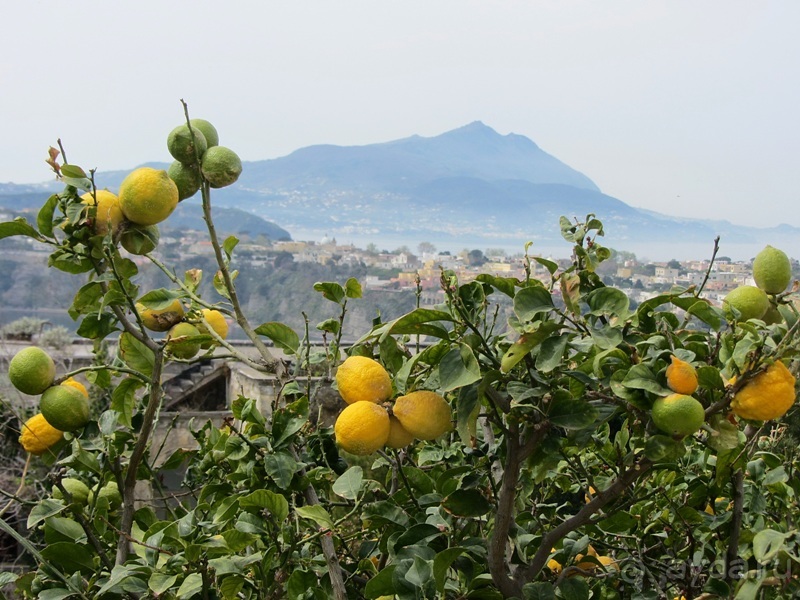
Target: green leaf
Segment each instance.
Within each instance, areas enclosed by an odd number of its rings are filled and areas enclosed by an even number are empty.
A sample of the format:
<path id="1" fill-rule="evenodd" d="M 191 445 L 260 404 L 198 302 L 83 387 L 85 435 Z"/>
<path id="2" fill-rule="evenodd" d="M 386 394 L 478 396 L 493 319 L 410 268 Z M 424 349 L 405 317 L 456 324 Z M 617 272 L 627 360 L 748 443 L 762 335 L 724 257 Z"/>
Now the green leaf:
<path id="1" fill-rule="evenodd" d="M 778 554 L 784 548 L 786 539 L 794 535 L 794 532 L 784 533 L 770 529 L 764 529 L 755 534 L 753 541 L 753 554 L 757 561 L 763 564 L 768 562 Z"/>
<path id="2" fill-rule="evenodd" d="M 78 336 L 88 339 L 95 340 L 99 340 L 103 339 L 113 332 L 120 329 L 116 326 L 118 322 L 115 315 L 110 313 L 87 314 L 82 320 L 76 332 Z"/>
<path id="3" fill-rule="evenodd" d="M 287 581 L 286 589 L 287 593 L 287 600 L 304 600 L 308 597 L 307 592 L 311 589 L 318 587 L 318 581 L 315 573 L 299 569 L 295 569 Z"/>
<path id="4" fill-rule="evenodd" d="M 270 476 L 274 479 L 279 488 L 284 489 L 288 489 L 291 484 L 294 474 L 300 467 L 297 461 L 290 455 L 284 452 L 278 452 L 269 454 L 264 457 L 265 469 Z"/>
<path id="5" fill-rule="evenodd" d="M 22 235 L 34 238 L 35 239 L 41 239 L 41 237 L 37 231 L 22 217 L 18 217 L 13 221 L 0 223 L 0 239 L 2 239 L 13 236 Z"/>
<path id="6" fill-rule="evenodd" d="M 345 286 L 345 293 L 348 298 L 355 299 L 362 298 L 362 287 L 357 279 L 351 277 L 346 281 Z"/>
<path id="7" fill-rule="evenodd" d="M 147 308 L 158 310 L 164 309 L 172 305 L 176 299 L 181 298 L 180 294 L 174 291 L 162 288 L 152 290 L 139 298 L 137 302 L 143 305 Z"/>
<path id="8" fill-rule="evenodd" d="M 619 346 L 623 339 L 622 331 L 621 329 L 610 324 L 606 324 L 601 329 L 591 329 L 590 332 L 592 339 L 599 348 L 606 350 Z"/>
<path id="9" fill-rule="evenodd" d="M 203 590 L 203 581 L 201 573 L 190 573 L 184 580 L 178 590 L 177 593 L 178 598 L 182 600 L 190 598 Z"/>
<path id="10" fill-rule="evenodd" d="M 340 329 L 340 323 L 338 319 L 334 318 L 329 318 L 317 324 L 316 327 L 317 330 L 324 331 L 330 333 L 337 334 Z"/>
<path id="11" fill-rule="evenodd" d="M 177 575 L 170 575 L 166 573 L 155 571 L 151 575 L 148 581 L 148 588 L 156 595 L 161 595 L 172 587 L 177 582 Z"/>
<path id="12" fill-rule="evenodd" d="M 755 579 L 746 579 L 742 581 L 734 597 L 734 600 L 755 600 L 759 597 L 759 593 L 764 579 L 767 573 L 763 573 Z"/>
<path id="13" fill-rule="evenodd" d="M 520 286 L 521 282 L 515 278 L 509 278 L 499 277 L 488 274 L 480 274 L 476 277 L 476 281 L 490 285 L 506 295 L 513 298 L 516 292 L 516 287 Z"/>
<path id="14" fill-rule="evenodd" d="M 229 262 L 232 257 L 233 252 L 235 248 L 239 242 L 239 239 L 232 235 L 225 239 L 222 245 L 222 248 Z"/>
<path id="15" fill-rule="evenodd" d="M 333 529 L 333 521 L 329 513 L 320 505 L 311 505 L 309 506 L 296 507 L 296 512 L 300 517 L 312 520 L 321 527 L 328 529 Z"/>
<path id="16" fill-rule="evenodd" d="M 88 575 L 93 573 L 96 568 L 93 561 L 92 553 L 83 545 L 71 542 L 56 542 L 58 543 L 49 544 L 42 549 L 41 554 L 45 559 L 59 567 L 66 574 L 71 574 L 77 572 Z"/>
<path id="17" fill-rule="evenodd" d="M 433 573 L 437 591 L 441 594 L 444 594 L 444 588 L 448 571 L 453 562 L 461 555 L 468 551 L 462 547 L 450 547 L 436 554 L 433 564 Z"/>
<path id="18" fill-rule="evenodd" d="M 710 305 L 707 301 L 699 300 L 693 304 L 686 312 L 700 319 L 699 320 L 708 325 L 715 331 L 719 331 L 725 327 L 727 323 L 724 311 L 717 307 Z"/>
<path id="19" fill-rule="evenodd" d="M 349 500 L 353 500 L 357 499 L 358 495 L 361 490 L 363 481 L 363 469 L 356 465 L 351 467 L 336 479 L 332 487 L 332 491 L 341 497 Z"/>
<path id="20" fill-rule="evenodd" d="M 466 445 L 471 445 L 472 440 L 476 435 L 476 428 L 477 420 L 481 407 L 478 390 L 473 386 L 466 388 L 462 388 L 457 404 L 457 430 L 462 442 Z M 488 373 L 487 377 L 481 382 L 481 386 L 487 385 Z"/>
<path id="21" fill-rule="evenodd" d="M 644 364 L 638 364 L 630 368 L 622 382 L 625 387 L 633 389 L 642 389 L 660 396 L 667 396 L 672 392 L 659 384 L 656 376 L 648 366 Z"/>
<path id="22" fill-rule="evenodd" d="M 60 513 L 66 508 L 65 504 L 59 501 L 47 498 L 42 500 L 33 508 L 28 516 L 26 527 L 30 529 L 47 518 Z"/>
<path id="23" fill-rule="evenodd" d="M 126 426 L 130 427 L 132 423 L 133 410 L 136 400 L 135 392 L 143 386 L 142 382 L 135 378 L 126 378 L 116 387 L 112 393 L 111 409 L 119 413 L 119 421 Z"/>
<path id="24" fill-rule="evenodd" d="M 304 426 L 308 420 L 309 412 L 308 397 L 302 397 L 302 398 L 288 405 L 283 409 L 276 411 L 273 417 L 272 431 L 274 438 L 273 446 L 276 448 L 280 447 Z"/>
<path id="25" fill-rule="evenodd" d="M 561 328 L 561 325 L 553 321 L 548 321 L 543 323 L 533 332 L 529 332 L 525 333 L 508 348 L 501 359 L 501 372 L 507 373 L 529 353 L 535 347 L 542 343 L 553 333 Z"/>
<path id="26" fill-rule="evenodd" d="M 460 344 L 442 357 L 439 366 L 439 374 L 441 386 L 444 391 L 450 391 L 457 388 L 465 386 L 480 380 L 482 377 L 479 364 L 471 348 L 465 344 Z"/>
<path id="27" fill-rule="evenodd" d="M 573 578 L 568 578 L 561 581 L 558 586 L 558 590 L 560 595 L 563 600 L 588 600 L 590 590 L 587 582 L 582 577 L 575 577 Z"/>
<path id="28" fill-rule="evenodd" d="M 37 225 L 39 230 L 42 235 L 49 238 L 53 238 L 53 218 L 55 209 L 58 204 L 59 198 L 58 194 L 53 194 L 47 200 L 38 213 L 37 218 Z"/>
<path id="29" fill-rule="evenodd" d="M 289 506 L 288 502 L 284 496 L 269 490 L 259 489 L 246 496 L 242 497 L 239 502 L 242 509 L 255 508 L 268 510 L 276 522 L 280 523 L 288 517 L 289 513 Z"/>
<path id="30" fill-rule="evenodd" d="M 93 270 L 93 263 L 88 257 L 60 251 L 57 251 L 50 256 L 48 260 L 48 266 L 52 267 L 67 273 L 74 274 L 80 274 Z"/>
<path id="31" fill-rule="evenodd" d="M 709 423 L 713 430 L 709 435 L 707 442 L 714 449 L 718 451 L 731 450 L 737 447 L 740 442 L 740 430 L 723 416 L 718 414 L 711 417 Z"/>
<path id="32" fill-rule="evenodd" d="M 517 292 L 514 298 L 513 305 L 514 312 L 521 321 L 530 321 L 538 314 L 552 310 L 554 307 L 552 297 L 547 289 L 540 285 L 534 285 L 522 289 Z"/>
<path id="33" fill-rule="evenodd" d="M 676 440 L 670 437 L 662 435 L 652 435 L 646 440 L 644 453 L 647 458 L 653 462 L 670 461 L 678 459 L 684 455 L 686 450 L 685 444 L 683 440 Z"/>
<path id="34" fill-rule="evenodd" d="M 316 282 L 313 287 L 314 290 L 321 293 L 325 299 L 329 300 L 340 305 L 346 296 L 344 290 L 340 284 L 333 282 Z"/>
<path id="35" fill-rule="evenodd" d="M 51 588 L 44 590 L 40 591 L 37 595 L 38 600 L 63 600 L 73 596 L 77 593 L 74 591 L 61 588 Z"/>
<path id="36" fill-rule="evenodd" d="M 381 339 L 391 334 L 400 335 L 406 334 L 411 335 L 427 335 L 443 339 L 449 339 L 449 332 L 437 322 L 442 321 L 453 321 L 453 317 L 449 313 L 432 309 L 418 308 L 387 324 L 387 328 L 381 337 Z"/>
<path id="37" fill-rule="evenodd" d="M 526 583 L 522 590 L 523 600 L 556 600 L 555 591 L 552 584 L 545 582 Z"/>
<path id="38" fill-rule="evenodd" d="M 395 587 L 393 581 L 393 576 L 398 565 L 390 565 L 385 568 L 367 582 L 364 593 L 367 598 L 373 600 L 382 596 L 395 595 Z"/>
<path id="39" fill-rule="evenodd" d="M 537 370 L 543 373 L 548 373 L 560 365 L 571 334 L 566 333 L 558 336 L 552 336 L 543 341 L 539 352 L 536 358 L 535 366 Z"/>
<path id="40" fill-rule="evenodd" d="M 119 351 L 120 357 L 126 365 L 132 369 L 141 373 L 146 376 L 151 376 L 155 362 L 155 356 L 152 350 L 135 338 L 128 332 L 124 332 L 120 335 L 119 342 Z"/>
<path id="41" fill-rule="evenodd" d="M 297 354 L 300 344 L 299 336 L 291 328 L 284 324 L 279 322 L 267 322 L 258 326 L 255 330 L 257 334 L 269 338 L 276 346 L 290 355 Z"/>
<path id="42" fill-rule="evenodd" d="M 481 517 L 491 511 L 492 506 L 484 496 L 477 489 L 459 489 L 447 496 L 442 503 L 442 508 L 448 513 L 458 517 L 471 518 Z"/>
<path id="43" fill-rule="evenodd" d="M 232 600 L 238 598 L 240 593 L 244 586 L 246 580 L 241 575 L 231 575 L 221 579 L 219 585 L 219 590 L 224 600 Z"/>
<path id="44" fill-rule="evenodd" d="M 87 536 L 81 525 L 72 519 L 63 517 L 55 517 L 50 517 L 45 520 L 45 539 L 48 544 L 52 544 L 58 542 L 73 542 L 82 543 L 86 541 Z"/>
<path id="45" fill-rule="evenodd" d="M 433 572 L 430 562 L 423 559 L 418 556 L 414 556 L 413 563 L 405 574 L 405 579 L 416 587 L 423 588 L 432 580 Z"/>
<path id="46" fill-rule="evenodd" d="M 599 414 L 597 409 L 587 402 L 581 399 L 573 398 L 568 392 L 554 393 L 549 405 L 548 418 L 554 425 L 568 429 L 572 429 L 576 430 L 585 428 L 593 424 L 597 419 Z"/>
<path id="47" fill-rule="evenodd" d="M 63 177 L 70 178 L 79 179 L 83 178 L 87 178 L 87 174 L 80 166 L 76 165 L 69 164 L 65 164 L 61 166 L 61 173 Z"/>
<path id="48" fill-rule="evenodd" d="M 626 319 L 629 314 L 630 301 L 627 295 L 622 291 L 616 288 L 608 287 L 603 287 L 594 290 L 585 296 L 585 300 L 588 305 L 590 310 L 588 314 L 599 316 L 604 315 L 618 318 L 622 320 Z"/>

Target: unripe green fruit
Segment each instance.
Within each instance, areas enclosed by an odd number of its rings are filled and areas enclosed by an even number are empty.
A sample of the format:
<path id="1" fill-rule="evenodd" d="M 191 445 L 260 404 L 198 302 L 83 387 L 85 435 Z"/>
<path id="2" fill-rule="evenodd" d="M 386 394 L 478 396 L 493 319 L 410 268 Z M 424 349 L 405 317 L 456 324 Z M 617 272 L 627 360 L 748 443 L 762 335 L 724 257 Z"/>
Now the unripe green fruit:
<path id="1" fill-rule="evenodd" d="M 769 245 L 767 245 L 755 258 L 753 264 L 753 276 L 758 287 L 769 294 L 778 294 L 784 291 L 792 280 L 792 272 L 790 260 L 784 252 Z"/>
<path id="2" fill-rule="evenodd" d="M 751 319 L 761 319 L 770 307 L 769 299 L 766 293 L 761 289 L 754 286 L 742 285 L 729 292 L 723 301 L 723 306 L 737 309 L 740 314 L 739 320 L 744 321 Z"/>
<path id="3" fill-rule="evenodd" d="M 71 496 L 72 502 L 84 506 L 91 501 L 93 495 L 89 487 L 79 479 L 71 478 L 64 478 L 61 482 L 62 486 Z M 57 499 L 64 499 L 64 495 L 59 487 L 54 486 L 53 491 L 53 497 Z"/>
<path id="4" fill-rule="evenodd" d="M 195 356 L 199 352 L 201 343 L 190 338 L 201 336 L 200 332 L 193 324 L 182 322 L 171 328 L 167 334 L 167 347 L 174 357 L 184 359 L 189 359 Z"/>
<path id="5" fill-rule="evenodd" d="M 683 437 L 694 433 L 700 429 L 705 421 L 705 412 L 701 403 L 691 396 L 679 394 L 672 394 L 666 397 L 660 397 L 654 402 L 651 413 L 653 422 L 658 429 L 673 436 Z"/>

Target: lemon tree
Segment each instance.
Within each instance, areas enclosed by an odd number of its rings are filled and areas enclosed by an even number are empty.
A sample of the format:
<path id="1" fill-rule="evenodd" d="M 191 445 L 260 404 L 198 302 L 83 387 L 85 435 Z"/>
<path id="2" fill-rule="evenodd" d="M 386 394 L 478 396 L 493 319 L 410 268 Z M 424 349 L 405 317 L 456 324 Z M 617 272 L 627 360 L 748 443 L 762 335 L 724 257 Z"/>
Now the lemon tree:
<path id="1" fill-rule="evenodd" d="M 92 172 L 50 159 L 65 189 L 47 199 L 34 220 L 0 223 L 0 237 L 24 235 L 50 249 L 49 265 L 82 280 L 69 308 L 80 336 L 93 342 L 98 357 L 89 368 L 54 373 L 40 353 L 22 371 L 50 427 L 65 434 L 51 445 L 40 419 L 19 433 L 29 466 L 22 491 L 39 493 L 29 504 L 9 500 L 26 515 L 19 530 L 0 520 L 32 565 L 29 573 L 1 575 L 19 597 L 178 597 L 326 599 L 513 598 L 788 598 L 800 595 L 800 583 L 789 568 L 800 563 L 800 542 L 795 534 L 798 456 L 795 391 L 800 324 L 792 292 L 765 283 L 719 305 L 704 298 L 702 288 L 672 289 L 634 306 L 622 290 L 604 284 L 597 270 L 613 253 L 602 245 L 604 225 L 595 215 L 558 221 L 571 262 L 559 264 L 524 249 L 524 278 L 482 275 L 465 282 L 450 270 L 441 270 L 442 303 L 379 318 L 357 339 L 345 342 L 341 335 L 350 304 L 364 294 L 358 279 L 316 283 L 310 291 L 331 315 L 299 332 L 280 322 L 250 323 L 237 294 L 237 238 L 217 238 L 210 201 L 213 188 L 236 181 L 242 166 L 184 106 L 187 126 L 207 139 L 198 170 L 200 205 L 216 262 L 209 293 L 198 268 L 179 274 L 161 259 L 157 245 L 134 262 L 119 237 L 148 224 L 124 206 L 119 235 L 100 235 L 81 196 L 95 191 Z M 223 418 L 192 422 L 191 439 L 169 455 L 152 438 L 162 420 L 165 368 L 220 356 L 241 362 L 275 382 L 276 397 L 269 402 L 237 388 Z M 147 188 L 170 190 L 158 216 L 166 219 L 183 193 L 161 174 L 137 173 Z M 144 260 L 163 273 L 168 287 L 144 290 L 139 266 Z M 247 354 L 226 341 L 224 324 L 234 323 L 253 345 Z M 334 427 L 323 425 L 322 409 L 339 400 L 343 396 Z M 86 381 L 92 401 L 68 380 Z M 227 164 L 203 164 L 211 152 Z M 536 264 L 548 275 L 532 277 Z"/>

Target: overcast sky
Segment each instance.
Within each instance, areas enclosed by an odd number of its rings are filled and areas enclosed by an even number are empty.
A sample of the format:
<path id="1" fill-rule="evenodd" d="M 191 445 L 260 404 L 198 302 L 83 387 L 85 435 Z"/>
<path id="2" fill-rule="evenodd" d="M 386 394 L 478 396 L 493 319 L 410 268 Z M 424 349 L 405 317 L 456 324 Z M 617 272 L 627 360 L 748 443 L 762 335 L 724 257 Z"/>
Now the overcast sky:
<path id="1" fill-rule="evenodd" d="M 273 158 L 314 143 L 367 144 L 418 134 L 429 137 L 479 119 L 501 133 L 519 133 L 595 181 L 603 191 L 632 205 L 674 215 L 729 219 L 736 223 L 771 226 L 784 222 L 800 227 L 800 1 L 716 0 L 697 1 L 546 0 L 507 1 L 431 0 L 209 1 L 63 2 L 30 0 L 4 6 L 0 56 L 0 182 L 30 183 L 48 179 L 45 150 L 61 136 L 71 162 L 104 170 L 127 169 L 150 160 L 170 160 L 165 147 L 166 134 L 183 119 L 179 98 L 187 99 L 192 116 L 210 119 L 220 131 L 222 144 L 235 149 L 245 161 Z"/>

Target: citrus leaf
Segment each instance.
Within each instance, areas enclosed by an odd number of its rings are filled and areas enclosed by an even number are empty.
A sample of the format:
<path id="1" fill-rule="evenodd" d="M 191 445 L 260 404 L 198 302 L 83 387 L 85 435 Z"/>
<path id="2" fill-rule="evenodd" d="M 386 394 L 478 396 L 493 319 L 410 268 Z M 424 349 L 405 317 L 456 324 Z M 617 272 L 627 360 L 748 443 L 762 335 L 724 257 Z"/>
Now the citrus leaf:
<path id="1" fill-rule="evenodd" d="M 275 322 L 269 322 L 259 325 L 255 330 L 255 332 L 270 339 L 275 345 L 291 355 L 297 353 L 300 343 L 299 336 L 289 327 L 283 323 Z"/>
<path id="2" fill-rule="evenodd" d="M 41 234 L 46 237 L 53 238 L 53 218 L 55 209 L 58 204 L 59 198 L 58 194 L 53 194 L 48 199 L 37 214 L 37 225 Z"/>
<path id="3" fill-rule="evenodd" d="M 561 581 L 558 586 L 558 590 L 561 598 L 564 600 L 588 600 L 590 590 L 587 582 L 582 578 L 577 577 L 575 578 L 568 578 Z"/>
<path id="4" fill-rule="evenodd" d="M 312 520 L 320 526 L 329 529 L 333 529 L 333 521 L 329 513 L 320 505 L 313 505 L 309 506 L 296 507 L 296 512 L 300 517 Z"/>
<path id="5" fill-rule="evenodd" d="M 757 561 L 763 564 L 766 563 L 776 556 L 784 547 L 784 543 L 787 538 L 792 536 L 795 532 L 785 533 L 780 532 L 770 529 L 765 529 L 755 534 L 753 541 L 753 554 Z"/>
<path id="6" fill-rule="evenodd" d="M 235 248 L 239 243 L 239 239 L 232 235 L 225 239 L 222 245 L 222 248 L 229 262 L 232 257 L 233 252 Z"/>
<path id="7" fill-rule="evenodd" d="M 481 379 L 480 367 L 476 358 L 471 348 L 465 344 L 459 344 L 458 346 L 447 353 L 441 360 L 439 366 L 439 375 L 442 388 L 444 391 L 448 391 L 471 384 Z"/>
<path id="8" fill-rule="evenodd" d="M 602 287 L 594 290 L 585 296 L 585 300 L 590 309 L 589 314 L 598 316 L 605 315 L 613 317 L 617 317 L 624 320 L 628 316 L 629 312 L 630 301 L 627 295 L 621 290 L 610 287 Z"/>
<path id="9" fill-rule="evenodd" d="M 240 498 L 239 503 L 241 508 L 245 509 L 252 508 L 268 510 L 276 522 L 280 523 L 288 517 L 289 513 L 289 507 L 288 502 L 285 497 L 269 490 L 259 489 L 246 496 Z"/>
<path id="10" fill-rule="evenodd" d="M 436 322 L 443 321 L 453 321 L 453 317 L 449 313 L 432 309 L 418 308 L 388 324 L 388 326 L 381 336 L 382 339 L 391 334 L 401 335 L 404 334 L 414 335 L 412 334 L 428 335 L 442 339 L 449 339 L 449 332 Z"/>
<path id="11" fill-rule="evenodd" d="M 451 547 L 439 552 L 434 559 L 433 569 L 433 573 L 437 591 L 442 594 L 444 593 L 444 588 L 448 571 L 453 562 L 461 555 L 468 551 L 462 547 Z"/>
<path id="12" fill-rule="evenodd" d="M 597 409 L 587 402 L 578 398 L 574 398 L 568 393 L 561 393 L 555 392 L 550 403 L 548 413 L 548 418 L 554 425 L 568 429 L 582 429 L 587 427 L 594 423 L 597 419 L 599 414 Z"/>
<path id="13" fill-rule="evenodd" d="M 635 389 L 642 389 L 653 393 L 660 396 L 666 396 L 672 393 L 670 390 L 661 386 L 652 370 L 646 364 L 638 364 L 630 368 L 622 381 L 622 385 L 628 388 Z"/>
<path id="14" fill-rule="evenodd" d="M 521 289 L 517 292 L 514 298 L 513 305 L 514 312 L 521 321 L 527 321 L 531 320 L 540 313 L 549 311 L 554 308 L 552 297 L 546 288 L 540 285 L 535 285 Z"/>
<path id="15" fill-rule="evenodd" d="M 676 460 L 684 455 L 686 450 L 685 444 L 683 440 L 676 440 L 670 437 L 662 435 L 653 435 L 646 440 L 644 452 L 646 457 L 653 462 Z"/>
<path id="16" fill-rule="evenodd" d="M 181 298 L 180 294 L 174 291 L 161 288 L 152 290 L 140 297 L 137 302 L 148 308 L 156 310 L 161 310 L 166 308 L 173 304 L 175 300 Z"/>
<path id="17" fill-rule="evenodd" d="M 95 570 L 95 566 L 93 563 L 92 555 L 85 546 L 72 542 L 55 542 L 57 543 L 49 544 L 42 549 L 41 554 L 47 561 L 58 566 L 65 574 L 71 574 L 77 572 L 84 574 L 92 574 Z"/>
<path id="18" fill-rule="evenodd" d="M 476 277 L 476 281 L 489 284 L 490 285 L 506 295 L 513 298 L 517 287 L 521 285 L 521 282 L 515 278 L 510 278 L 500 277 L 488 274 L 480 274 Z"/>
<path id="19" fill-rule="evenodd" d="M 485 497 L 477 489 L 461 489 L 455 491 L 446 497 L 442 503 L 442 508 L 448 513 L 458 517 L 471 518 L 479 517 L 488 513 L 493 508 Z"/>
<path id="20" fill-rule="evenodd" d="M 184 580 L 178 590 L 177 593 L 178 598 L 182 600 L 190 598 L 203 590 L 203 582 L 202 575 L 198 573 L 190 573 Z"/>
<path id="21" fill-rule="evenodd" d="M 394 595 L 395 591 L 395 587 L 393 581 L 393 576 L 398 565 L 390 565 L 383 569 L 374 577 L 369 580 L 366 585 L 364 591 L 366 598 L 373 600 L 383 596 Z"/>
<path id="22" fill-rule="evenodd" d="M 64 503 L 51 499 L 47 498 L 40 501 L 31 511 L 27 520 L 26 527 L 30 529 L 42 521 L 63 511 L 66 507 Z"/>
<path id="23" fill-rule="evenodd" d="M 562 328 L 557 322 L 549 321 L 541 324 L 536 331 L 522 334 L 521 337 L 510 346 L 501 359 L 501 372 L 507 373 L 533 349 L 545 340 L 554 332 Z"/>
<path id="24" fill-rule="evenodd" d="M 171 575 L 155 571 L 151 575 L 148 581 L 148 588 L 158 596 L 162 594 L 171 588 L 177 580 L 177 575 Z"/>
<path id="25" fill-rule="evenodd" d="M 325 299 L 329 300 L 338 304 L 340 304 L 345 297 L 345 292 L 340 284 L 333 282 L 316 282 L 313 287 L 314 290 L 321 293 Z"/>
<path id="26" fill-rule="evenodd" d="M 61 166 L 61 173 L 64 177 L 77 179 L 82 178 L 88 177 L 86 173 L 79 165 L 65 164 Z"/>
<path id="27" fill-rule="evenodd" d="M 357 498 L 362 486 L 363 480 L 363 469 L 357 465 L 351 467 L 336 479 L 332 487 L 332 491 L 341 497 L 350 500 L 354 500 Z"/>
<path id="28" fill-rule="evenodd" d="M 266 471 L 275 481 L 278 486 L 282 489 L 287 489 L 290 485 L 295 472 L 300 468 L 299 463 L 291 456 L 283 452 L 276 452 L 278 453 L 269 454 L 264 458 Z"/>
<path id="29" fill-rule="evenodd" d="M 132 369 L 141 373 L 147 376 L 151 375 L 155 364 L 155 356 L 152 350 L 135 338 L 129 332 L 124 332 L 120 335 L 119 342 L 119 354 L 124 363 Z"/>
<path id="30" fill-rule="evenodd" d="M 39 234 L 23 217 L 18 217 L 13 221 L 0 223 L 0 239 L 13 236 L 23 235 L 37 239 L 41 239 Z"/>
<path id="31" fill-rule="evenodd" d="M 358 280 L 351 277 L 346 281 L 345 286 L 345 293 L 347 297 L 353 299 L 357 299 L 362 297 L 362 287 Z"/>

